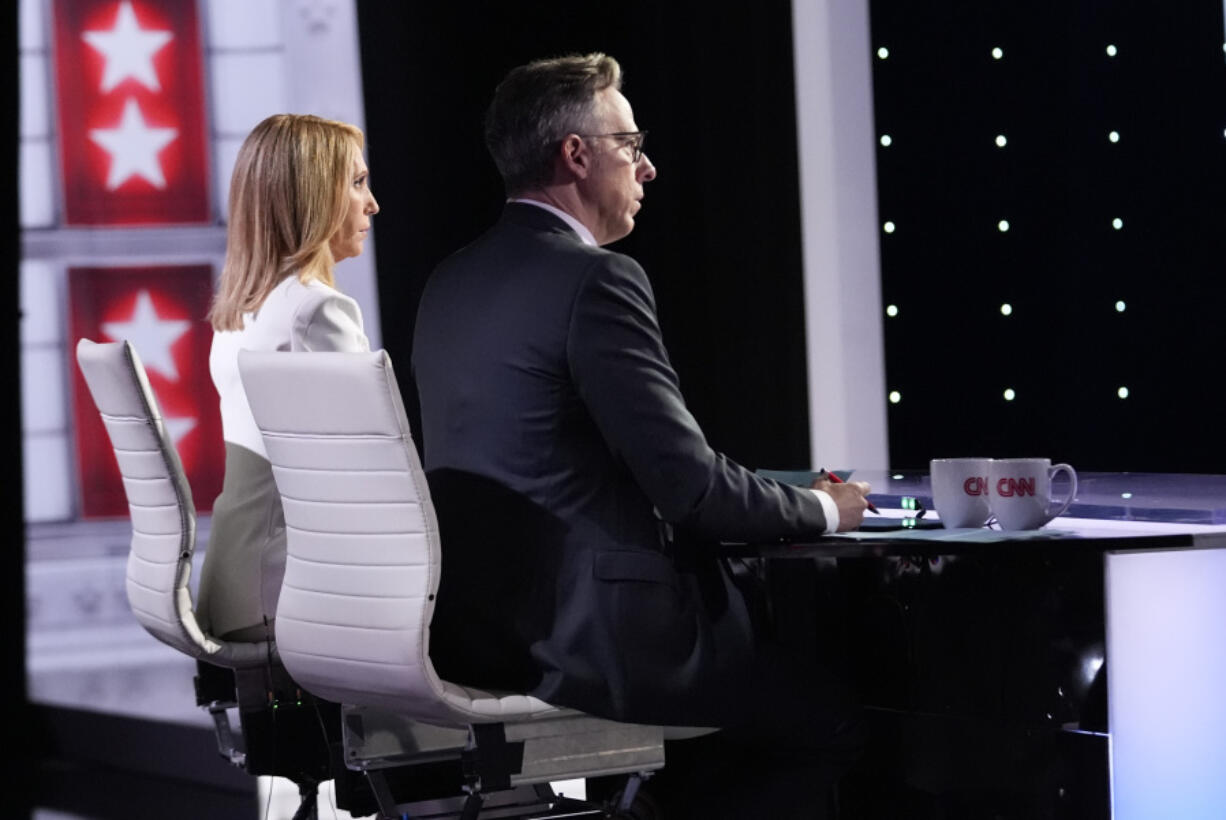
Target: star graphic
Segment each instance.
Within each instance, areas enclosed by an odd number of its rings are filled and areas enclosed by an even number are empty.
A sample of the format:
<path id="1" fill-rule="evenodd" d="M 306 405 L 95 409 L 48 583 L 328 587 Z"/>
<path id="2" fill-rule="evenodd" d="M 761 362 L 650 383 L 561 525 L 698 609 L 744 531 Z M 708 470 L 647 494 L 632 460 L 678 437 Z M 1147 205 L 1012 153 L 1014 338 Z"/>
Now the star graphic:
<path id="1" fill-rule="evenodd" d="M 194 417 L 171 417 L 163 415 L 163 421 L 167 432 L 176 448 L 183 437 L 197 426 L 197 419 Z"/>
<path id="2" fill-rule="evenodd" d="M 152 127 L 147 125 L 135 99 L 128 99 L 125 104 L 119 125 L 110 129 L 95 128 L 90 130 L 90 139 L 111 153 L 111 162 L 106 185 L 108 191 L 115 190 L 132 176 L 140 176 L 159 189 L 165 188 L 166 184 L 157 153 L 177 137 L 177 129 Z"/>
<path id="3" fill-rule="evenodd" d="M 171 381 L 178 381 L 179 376 L 171 350 L 176 341 L 191 327 L 189 320 L 161 319 L 158 315 L 149 290 L 142 289 L 138 293 L 134 310 L 130 318 L 122 322 L 102 322 L 102 331 L 113 340 L 120 341 L 125 339 L 132 343 L 147 369 L 156 370 Z"/>
<path id="4" fill-rule="evenodd" d="M 152 91 L 160 91 L 160 86 L 153 64 L 153 55 L 173 38 L 173 33 L 163 30 L 146 30 L 139 27 L 132 5 L 126 0 L 119 7 L 114 28 L 109 31 L 87 31 L 82 33 L 82 38 L 105 57 L 105 65 L 101 87 L 102 92 L 108 92 L 125 79 L 131 76 Z"/>

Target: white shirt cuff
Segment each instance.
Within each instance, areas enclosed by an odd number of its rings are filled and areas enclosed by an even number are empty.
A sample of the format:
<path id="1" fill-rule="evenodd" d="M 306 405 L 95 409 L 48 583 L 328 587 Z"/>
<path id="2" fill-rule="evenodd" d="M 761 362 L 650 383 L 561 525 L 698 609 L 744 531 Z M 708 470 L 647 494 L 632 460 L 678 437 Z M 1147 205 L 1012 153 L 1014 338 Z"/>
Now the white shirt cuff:
<path id="1" fill-rule="evenodd" d="M 826 521 L 826 525 L 825 534 L 833 533 L 837 531 L 839 523 L 839 512 L 836 503 L 830 495 L 830 494 L 822 490 L 810 489 L 811 492 L 817 497 L 823 508 Z"/>

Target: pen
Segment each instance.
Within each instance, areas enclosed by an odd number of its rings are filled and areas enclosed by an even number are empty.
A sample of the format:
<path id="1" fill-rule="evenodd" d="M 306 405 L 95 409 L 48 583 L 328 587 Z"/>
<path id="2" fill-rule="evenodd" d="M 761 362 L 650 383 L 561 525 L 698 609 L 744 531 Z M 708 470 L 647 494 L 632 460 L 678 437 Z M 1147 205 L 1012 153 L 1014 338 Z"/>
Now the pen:
<path id="1" fill-rule="evenodd" d="M 840 484 L 845 482 L 834 473 L 830 471 L 823 469 L 822 472 L 831 483 Z M 877 508 L 869 501 L 866 506 L 868 510 L 875 514 L 880 514 Z"/>

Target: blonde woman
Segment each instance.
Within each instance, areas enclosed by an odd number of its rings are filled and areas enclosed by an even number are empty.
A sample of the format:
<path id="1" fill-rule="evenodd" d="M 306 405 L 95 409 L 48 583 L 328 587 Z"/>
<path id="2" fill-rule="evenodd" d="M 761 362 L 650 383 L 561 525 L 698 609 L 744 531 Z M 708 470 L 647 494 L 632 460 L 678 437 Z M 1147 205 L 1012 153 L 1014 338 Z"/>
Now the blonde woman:
<path id="1" fill-rule="evenodd" d="M 281 114 L 269 117 L 255 127 L 240 149 L 231 180 L 226 260 L 209 317 L 215 331 L 209 366 L 220 400 L 226 460 L 223 488 L 213 507 L 212 524 L 199 587 L 198 611 L 205 629 L 231 640 L 269 640 L 285 562 L 285 537 L 283 513 L 262 439 L 251 413 L 238 372 L 238 350 L 365 351 L 369 349 L 358 304 L 334 288 L 334 263 L 360 254 L 374 215 L 379 209 L 369 187 L 361 131 L 352 125 L 308 115 Z"/>

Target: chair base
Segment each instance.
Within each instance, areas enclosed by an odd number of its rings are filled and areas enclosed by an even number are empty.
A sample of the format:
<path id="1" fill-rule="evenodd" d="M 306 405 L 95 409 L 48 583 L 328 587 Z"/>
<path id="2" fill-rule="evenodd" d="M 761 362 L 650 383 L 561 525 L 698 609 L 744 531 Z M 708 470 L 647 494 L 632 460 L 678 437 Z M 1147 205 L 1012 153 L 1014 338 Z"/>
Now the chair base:
<path id="1" fill-rule="evenodd" d="M 382 816 L 469 820 L 478 816 L 482 818 L 534 816 L 603 817 L 634 816 L 629 810 L 639 781 L 664 765 L 663 731 L 658 727 L 619 723 L 573 713 L 523 722 L 476 724 L 468 728 L 442 727 L 416 722 L 404 716 L 372 708 L 346 705 L 341 709 L 345 765 L 366 774 Z M 598 806 L 555 795 L 549 781 L 622 774 L 629 775 L 623 806 Z"/>
<path id="2" fill-rule="evenodd" d="M 208 712 L 213 721 L 219 756 L 253 776 L 273 775 L 288 778 L 299 787 L 301 802 L 294 819 L 316 817 L 317 786 L 326 780 L 335 780 L 337 806 L 358 814 L 375 812 L 375 801 L 365 778 L 347 768 L 342 762 L 338 704 L 318 699 L 299 689 L 280 664 L 237 670 L 197 660 L 197 674 L 194 679 L 197 706 Z M 237 711 L 239 730 L 232 727 L 230 710 Z"/>
<path id="3" fill-rule="evenodd" d="M 664 766 L 663 730 L 659 727 L 615 722 L 575 713 L 534 720 L 481 725 L 502 726 L 506 745 L 522 750 L 517 770 L 508 772 L 509 785 L 529 784 L 576 778 L 653 771 Z M 406 716 L 369 707 L 346 705 L 342 707 L 342 730 L 346 766 L 361 772 L 433 761 L 454 760 L 471 744 L 468 728 L 435 726 L 412 720 Z"/>

